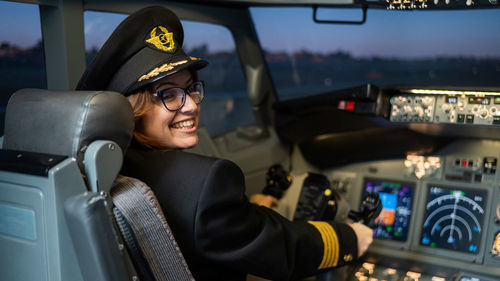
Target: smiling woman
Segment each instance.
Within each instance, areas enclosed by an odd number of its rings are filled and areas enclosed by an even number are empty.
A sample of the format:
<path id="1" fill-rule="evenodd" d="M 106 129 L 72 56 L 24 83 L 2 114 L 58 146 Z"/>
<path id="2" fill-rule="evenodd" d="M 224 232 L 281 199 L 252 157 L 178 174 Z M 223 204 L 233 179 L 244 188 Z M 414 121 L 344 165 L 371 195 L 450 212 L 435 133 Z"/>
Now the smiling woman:
<path id="1" fill-rule="evenodd" d="M 121 174 L 141 180 L 149 186 L 155 194 L 192 273 L 196 280 L 245 280 L 248 273 L 275 280 L 295 280 L 315 273 L 320 269 L 339 266 L 356 259 L 364 253 L 372 240 L 372 231 L 366 226 L 357 223 L 325 222 L 292 222 L 270 209 L 260 206 L 273 201 L 256 202 L 263 199 L 249 200 L 245 194 L 244 176 L 240 168 L 232 162 L 224 159 L 208 157 L 182 151 L 198 144 L 197 130 L 204 85 L 198 78 L 197 72 L 209 64 L 203 59 L 187 55 L 183 49 L 184 33 L 181 22 L 173 12 L 163 7 L 154 6 L 142 9 L 130 15 L 114 30 L 82 77 L 78 85 L 79 90 L 112 90 L 127 96 L 134 110 L 135 123 L 134 138 L 125 155 Z"/>
<path id="2" fill-rule="evenodd" d="M 208 23 L 189 21 L 182 21 L 185 32 L 184 49 L 193 56 L 206 58 L 210 63 L 210 71 L 202 71 L 198 73 L 200 79 L 207 82 L 208 91 L 204 101 L 203 109 L 200 113 L 201 118 L 200 125 L 207 129 L 210 135 L 217 136 L 234 130 L 238 127 L 254 124 L 255 120 L 248 97 L 245 79 L 240 60 L 236 52 L 234 39 L 230 31 L 224 26 Z M 85 30 L 86 59 L 89 64 L 110 34 L 127 15 L 114 13 L 87 11 L 84 12 Z"/>
<path id="3" fill-rule="evenodd" d="M 196 73 L 184 70 L 172 75 L 158 81 L 148 90 L 128 96 L 134 110 L 136 129 L 134 132 L 135 139 L 143 145 L 150 148 L 155 148 L 171 150 L 174 149 L 182 149 L 194 147 L 198 143 L 197 128 L 203 91 L 202 83 L 195 81 Z M 160 101 L 158 95 L 161 95 L 161 103 Z M 156 96 L 152 95 L 156 92 Z"/>

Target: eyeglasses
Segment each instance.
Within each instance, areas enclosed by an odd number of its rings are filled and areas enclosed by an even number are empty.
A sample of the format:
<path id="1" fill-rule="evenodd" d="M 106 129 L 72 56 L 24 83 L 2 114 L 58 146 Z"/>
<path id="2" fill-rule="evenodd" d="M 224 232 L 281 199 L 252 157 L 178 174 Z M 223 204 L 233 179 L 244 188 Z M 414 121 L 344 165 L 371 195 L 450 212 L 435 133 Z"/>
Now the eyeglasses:
<path id="1" fill-rule="evenodd" d="M 185 103 L 187 93 L 190 96 L 196 104 L 200 104 L 204 97 L 204 81 L 197 81 L 187 88 L 186 89 L 178 87 L 169 88 L 162 90 L 157 91 L 153 96 L 159 97 L 167 110 L 172 111 L 176 111 L 183 107 Z"/>

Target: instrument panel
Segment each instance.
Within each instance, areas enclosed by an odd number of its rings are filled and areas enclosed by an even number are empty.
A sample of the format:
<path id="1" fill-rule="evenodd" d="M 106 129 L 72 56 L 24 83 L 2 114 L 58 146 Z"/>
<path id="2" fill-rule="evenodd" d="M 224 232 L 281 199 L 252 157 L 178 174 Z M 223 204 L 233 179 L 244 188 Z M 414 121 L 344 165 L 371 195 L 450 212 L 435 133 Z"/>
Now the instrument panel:
<path id="1" fill-rule="evenodd" d="M 487 281 L 500 280 L 500 185 L 500 172 L 497 172 L 497 163 L 500 156 L 500 140 L 457 140 L 434 154 L 425 156 L 410 155 L 405 159 L 374 161 L 353 164 L 321 171 L 329 180 L 330 188 L 343 195 L 351 209 L 357 210 L 360 206 L 363 196 L 369 192 L 378 192 L 382 202 L 382 211 L 372 227 L 374 231 L 374 241 L 363 261 L 351 269 L 346 280 L 373 281 L 385 280 L 452 281 Z M 289 205 L 280 207 L 291 209 L 287 216 L 292 219 L 294 207 L 301 203 L 300 196 L 304 180 L 309 172 L 305 169 L 292 171 L 294 182 L 280 204 Z M 308 207 L 301 204 L 301 209 Z"/>
<path id="2" fill-rule="evenodd" d="M 407 93 L 404 91 L 391 97 L 390 102 L 391 107 L 390 118 L 392 122 L 442 123 L 449 124 L 464 124 L 487 125 L 500 125 L 500 93 L 491 91 L 461 91 L 439 90 L 425 90 L 411 89 Z"/>

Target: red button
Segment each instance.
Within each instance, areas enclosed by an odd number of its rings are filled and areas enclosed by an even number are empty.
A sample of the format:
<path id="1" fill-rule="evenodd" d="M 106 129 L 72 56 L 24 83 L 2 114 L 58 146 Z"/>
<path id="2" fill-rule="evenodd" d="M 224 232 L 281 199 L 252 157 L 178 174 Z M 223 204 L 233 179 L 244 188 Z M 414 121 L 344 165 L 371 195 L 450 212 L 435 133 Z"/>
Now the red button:
<path id="1" fill-rule="evenodd" d="M 346 110 L 348 111 L 352 111 L 354 110 L 355 102 L 353 101 L 347 101 L 347 103 Z"/>

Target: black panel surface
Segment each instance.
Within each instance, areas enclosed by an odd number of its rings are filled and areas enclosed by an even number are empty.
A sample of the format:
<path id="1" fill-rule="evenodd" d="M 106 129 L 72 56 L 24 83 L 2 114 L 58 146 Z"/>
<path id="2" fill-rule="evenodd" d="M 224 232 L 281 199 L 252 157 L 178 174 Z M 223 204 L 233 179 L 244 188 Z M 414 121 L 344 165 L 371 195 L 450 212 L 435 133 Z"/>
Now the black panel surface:
<path id="1" fill-rule="evenodd" d="M 0 170 L 22 173 L 40 176 L 47 176 L 50 169 L 62 161 L 67 158 L 67 156 L 63 156 L 21 151 L 7 150 L 2 149 L 0 152 Z"/>

